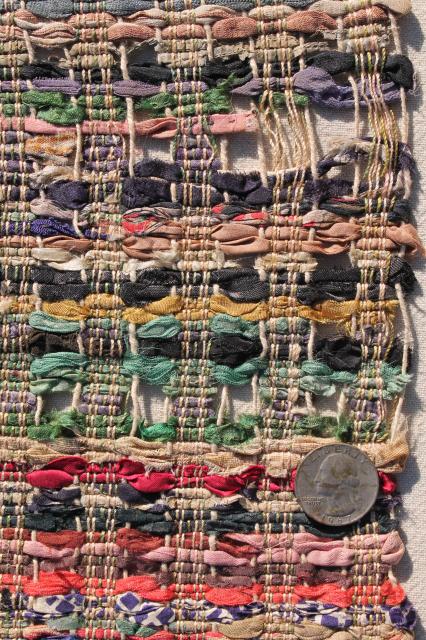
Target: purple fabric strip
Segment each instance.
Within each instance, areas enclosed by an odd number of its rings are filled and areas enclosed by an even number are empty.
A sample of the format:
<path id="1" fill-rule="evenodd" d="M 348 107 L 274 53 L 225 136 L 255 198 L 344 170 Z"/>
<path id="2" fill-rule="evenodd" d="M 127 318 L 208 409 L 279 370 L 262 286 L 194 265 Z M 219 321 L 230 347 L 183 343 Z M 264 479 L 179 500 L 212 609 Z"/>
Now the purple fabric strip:
<path id="1" fill-rule="evenodd" d="M 123 80 L 121 81 L 113 82 L 113 90 L 115 95 L 125 97 L 148 97 L 161 93 L 161 86 L 147 83 L 141 81 Z M 194 83 L 185 80 L 181 85 L 180 92 L 187 93 L 192 93 L 194 90 Z M 176 93 L 176 87 L 175 83 L 169 83 L 166 87 L 167 92 L 172 94 Z M 203 81 L 196 85 L 200 90 L 204 91 L 208 89 L 208 87 Z"/>
<path id="2" fill-rule="evenodd" d="M 6 80 L 2 80 L 0 83 L 0 92 L 14 92 L 19 86 L 19 90 L 22 92 L 28 91 L 29 89 L 27 82 L 25 80 L 15 81 Z"/>
<path id="3" fill-rule="evenodd" d="M 254 97 L 260 95 L 264 91 L 265 85 L 264 79 L 260 78 L 253 78 L 253 79 L 242 85 L 232 90 L 230 94 L 239 95 Z M 269 78 L 269 85 L 271 89 L 278 89 L 284 86 L 284 80 L 276 78 Z"/>
<path id="4" fill-rule="evenodd" d="M 352 108 L 355 103 L 352 87 L 348 85 L 339 85 L 327 71 L 317 67 L 311 66 L 296 73 L 293 79 L 293 85 L 295 90 L 308 96 L 311 101 L 322 106 L 332 108 Z M 260 95 L 264 90 L 264 80 L 260 78 L 254 78 L 243 85 L 232 90 L 232 94 L 252 97 Z M 387 82 L 380 85 L 385 102 L 392 102 L 399 99 L 401 89 L 393 82 Z M 270 88 L 277 90 L 283 88 L 284 80 L 276 78 L 270 78 Z M 366 99 L 360 95 L 360 104 L 366 107 Z M 368 88 L 366 92 L 367 98 L 372 97 Z M 360 81 L 357 86 L 361 89 Z"/>
<path id="5" fill-rule="evenodd" d="M 62 93 L 66 95 L 75 96 L 80 94 L 82 87 L 80 82 L 74 81 L 70 79 L 64 78 L 58 78 L 52 79 L 44 78 L 42 79 L 34 79 L 32 83 L 35 89 L 42 92 L 57 91 Z"/>
<path id="6" fill-rule="evenodd" d="M 355 103 L 352 86 L 347 86 L 338 85 L 330 74 L 326 71 L 317 67 L 311 66 L 296 73 L 293 79 L 293 85 L 295 89 L 307 95 L 315 103 L 325 107 L 334 108 L 352 108 Z M 385 102 L 391 102 L 399 99 L 400 95 L 399 87 L 393 82 L 390 82 L 381 84 L 381 89 Z M 360 92 L 360 104 L 366 106 L 366 101 Z M 368 88 L 366 92 L 367 99 L 372 97 Z M 358 83 L 359 90 L 361 90 L 361 82 Z"/>
<path id="7" fill-rule="evenodd" d="M 208 89 L 208 85 L 203 82 L 198 82 L 196 83 L 188 81 L 183 81 L 180 86 L 180 91 L 184 93 L 193 93 L 196 91 L 205 91 Z M 168 83 L 167 86 L 167 92 L 173 94 L 177 92 L 176 83 Z"/>
<path id="8" fill-rule="evenodd" d="M 147 97 L 158 94 L 160 91 L 159 86 L 154 85 L 140 81 L 124 80 L 120 81 L 113 82 L 113 90 L 115 95 L 123 97 Z"/>
<path id="9" fill-rule="evenodd" d="M 126 80 L 121 80 L 113 82 L 113 91 L 116 96 L 123 97 L 149 97 L 161 93 L 161 87 L 158 85 L 151 84 L 140 81 Z M 82 90 L 82 83 L 66 78 L 37 78 L 32 81 L 33 89 L 43 92 L 57 91 L 70 96 L 77 96 L 81 94 Z M 29 84 L 25 81 L 6 81 L 0 81 L 0 92 L 14 92 L 19 85 L 20 91 L 25 92 L 29 91 Z M 101 84 L 91 86 L 91 91 L 92 95 L 101 94 L 106 94 L 106 86 Z M 182 93 L 192 93 L 194 89 L 193 83 L 188 81 L 182 82 Z M 167 92 L 172 94 L 176 93 L 176 87 L 173 82 L 167 85 Z M 202 81 L 198 87 L 203 91 L 207 90 L 208 86 Z"/>

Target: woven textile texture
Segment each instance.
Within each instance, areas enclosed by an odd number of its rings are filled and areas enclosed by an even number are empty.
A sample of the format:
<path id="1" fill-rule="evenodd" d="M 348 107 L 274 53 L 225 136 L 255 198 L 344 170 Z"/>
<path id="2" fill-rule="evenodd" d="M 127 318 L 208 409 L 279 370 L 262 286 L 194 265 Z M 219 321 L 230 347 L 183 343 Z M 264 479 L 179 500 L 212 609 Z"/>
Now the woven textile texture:
<path id="1" fill-rule="evenodd" d="M 409 146 L 410 94 L 417 92 L 413 66 L 401 47 L 398 22 L 411 11 L 410 0 L 84 0 L 4 0 L 0 2 L 1 207 L 0 236 L 1 403 L 0 422 L 0 638 L 7 640 L 137 640 L 280 640 L 408 640 L 413 634 L 416 614 L 394 572 L 403 556 L 396 475 L 403 471 L 409 453 L 403 398 L 410 376 L 412 336 L 406 299 L 417 283 L 409 258 L 425 253 L 413 222 L 412 182 L 416 166 Z M 327 528 L 307 518 L 294 496 L 295 472 L 306 455 L 324 444 L 348 442 L 366 453 L 379 472 L 380 492 L 373 509 L 355 525 Z M 161 398 L 161 410 L 152 415 L 146 398 Z M 320 114 L 327 114 L 329 128 L 317 127 Z M 240 411 L 238 399 L 249 394 L 250 404 Z M 348 127 L 333 128 L 344 112 Z"/>

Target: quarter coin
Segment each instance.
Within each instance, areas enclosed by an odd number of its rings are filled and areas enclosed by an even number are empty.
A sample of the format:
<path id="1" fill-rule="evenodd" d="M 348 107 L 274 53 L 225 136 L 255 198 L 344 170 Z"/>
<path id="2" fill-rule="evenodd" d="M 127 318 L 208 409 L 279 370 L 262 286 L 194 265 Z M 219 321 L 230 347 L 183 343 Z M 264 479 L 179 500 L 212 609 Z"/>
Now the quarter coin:
<path id="1" fill-rule="evenodd" d="M 298 468 L 295 481 L 295 495 L 305 514 L 319 523 L 330 526 L 341 526 L 355 523 L 368 513 L 375 503 L 379 489 L 379 477 L 376 469 L 366 454 L 356 447 L 346 444 L 332 444 L 323 446 L 313 451 L 306 456 Z"/>

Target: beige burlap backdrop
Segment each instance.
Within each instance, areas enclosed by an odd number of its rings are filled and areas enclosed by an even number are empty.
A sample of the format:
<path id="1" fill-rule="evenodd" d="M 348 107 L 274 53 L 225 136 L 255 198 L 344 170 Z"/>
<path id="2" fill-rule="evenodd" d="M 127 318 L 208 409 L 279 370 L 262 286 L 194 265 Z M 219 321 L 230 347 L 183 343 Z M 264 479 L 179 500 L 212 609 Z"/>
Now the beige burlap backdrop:
<path id="1" fill-rule="evenodd" d="M 402 533 L 407 545 L 407 552 L 404 560 L 398 568 L 398 576 L 404 582 L 408 595 L 418 609 L 419 623 L 416 635 L 419 640 L 426 640 L 426 431 L 426 264 L 418 261 L 415 266 L 419 283 L 417 294 L 411 304 L 411 315 L 415 336 L 413 371 L 415 379 L 409 390 L 405 407 L 409 420 L 412 454 L 406 471 L 400 480 L 400 488 L 403 494 L 404 508 L 402 515 Z M 418 228 L 423 241 L 426 241 L 426 113 L 425 109 L 426 63 L 426 49 L 424 41 L 426 30 L 426 0 L 413 0 L 413 13 L 401 21 L 401 35 L 405 50 L 415 65 L 418 80 L 415 95 L 410 97 L 409 103 L 412 114 L 411 142 L 418 167 L 418 174 L 413 191 L 414 210 Z"/>

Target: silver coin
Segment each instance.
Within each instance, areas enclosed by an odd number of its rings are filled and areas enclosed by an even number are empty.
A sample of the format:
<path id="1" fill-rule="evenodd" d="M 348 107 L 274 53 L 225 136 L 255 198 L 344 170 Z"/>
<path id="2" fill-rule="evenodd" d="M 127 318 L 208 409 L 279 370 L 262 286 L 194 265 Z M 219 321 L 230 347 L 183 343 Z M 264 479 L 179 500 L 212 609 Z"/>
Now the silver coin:
<path id="1" fill-rule="evenodd" d="M 361 519 L 373 506 L 377 498 L 379 487 L 379 477 L 375 467 L 367 456 L 359 449 L 353 446 L 345 444 L 333 444 L 323 446 L 313 451 L 306 456 L 298 468 L 295 481 L 295 495 L 305 514 L 314 520 L 322 524 L 332 526 L 341 526 L 354 523 Z"/>

